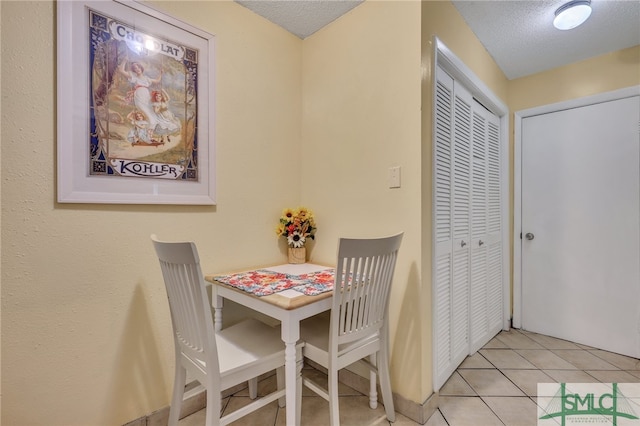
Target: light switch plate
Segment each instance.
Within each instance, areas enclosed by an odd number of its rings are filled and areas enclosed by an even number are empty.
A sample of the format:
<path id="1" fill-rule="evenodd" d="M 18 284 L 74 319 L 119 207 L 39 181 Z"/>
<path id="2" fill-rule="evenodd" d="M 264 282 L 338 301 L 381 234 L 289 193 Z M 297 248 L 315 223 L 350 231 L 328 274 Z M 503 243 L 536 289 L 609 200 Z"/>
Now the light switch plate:
<path id="1" fill-rule="evenodd" d="M 401 182 L 400 175 L 401 173 L 400 166 L 397 166 L 389 168 L 389 173 L 388 178 L 389 188 L 400 188 L 401 186 Z"/>

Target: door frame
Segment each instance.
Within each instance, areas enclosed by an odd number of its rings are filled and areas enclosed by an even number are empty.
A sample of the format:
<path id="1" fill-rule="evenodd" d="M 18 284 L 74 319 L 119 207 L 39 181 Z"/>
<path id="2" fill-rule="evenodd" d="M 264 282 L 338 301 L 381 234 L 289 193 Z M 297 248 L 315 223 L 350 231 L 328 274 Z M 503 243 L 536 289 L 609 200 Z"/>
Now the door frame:
<path id="1" fill-rule="evenodd" d="M 528 117 L 561 111 L 640 95 L 640 85 L 639 85 L 579 98 L 514 112 L 514 210 L 513 257 L 513 328 L 521 328 L 522 322 L 522 235 L 522 146 L 522 120 Z"/>
<path id="2" fill-rule="evenodd" d="M 433 36 L 432 41 L 431 75 L 432 79 L 432 93 L 435 94 L 437 82 L 435 77 L 437 66 L 441 67 L 468 90 L 484 106 L 500 119 L 500 142 L 501 156 L 500 161 L 501 173 L 501 219 L 502 223 L 501 236 L 502 247 L 503 305 L 503 330 L 509 330 L 511 315 L 510 269 L 509 212 L 509 178 L 510 174 L 509 153 L 509 110 L 506 104 L 499 99 L 488 86 L 443 43 L 437 36 Z M 433 266 L 431 270 L 432 294 L 432 359 L 437 360 L 437 345 L 435 339 L 437 322 L 433 316 L 436 301 L 435 294 L 436 271 Z M 435 265 L 435 238 L 431 238 L 431 249 L 432 265 Z M 432 202 L 432 229 L 435 229 L 435 203 Z M 434 382 L 437 375 L 437 362 L 432 362 L 432 371 Z M 435 119 L 432 114 L 432 141 L 435 141 Z M 432 170 L 435 170 L 435 154 L 432 154 Z M 432 110 L 435 111 L 435 95 L 432 98 Z M 431 187 L 434 194 L 435 194 L 435 187 Z M 431 149 L 435 149 L 434 143 Z"/>

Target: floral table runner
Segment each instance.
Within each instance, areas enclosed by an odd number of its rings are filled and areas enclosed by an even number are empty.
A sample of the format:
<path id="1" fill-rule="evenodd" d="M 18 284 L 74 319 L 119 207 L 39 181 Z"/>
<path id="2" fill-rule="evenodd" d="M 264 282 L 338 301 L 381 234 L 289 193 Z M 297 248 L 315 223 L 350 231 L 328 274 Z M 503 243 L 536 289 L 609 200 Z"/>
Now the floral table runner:
<path id="1" fill-rule="evenodd" d="M 224 275 L 213 276 L 213 279 L 219 282 L 258 296 L 264 296 L 290 289 L 295 290 L 305 295 L 311 296 L 316 295 L 333 290 L 334 278 L 335 269 L 326 269 L 319 271 L 296 275 L 263 269 L 251 271 Z"/>

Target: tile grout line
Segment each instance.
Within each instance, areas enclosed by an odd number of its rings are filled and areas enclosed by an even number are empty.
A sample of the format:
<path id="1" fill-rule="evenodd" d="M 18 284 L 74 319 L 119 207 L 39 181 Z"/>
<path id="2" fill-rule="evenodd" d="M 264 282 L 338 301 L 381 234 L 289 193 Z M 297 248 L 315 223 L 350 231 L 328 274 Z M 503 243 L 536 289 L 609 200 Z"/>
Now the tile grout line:
<path id="1" fill-rule="evenodd" d="M 508 426 L 502 418 L 491 407 L 483 398 L 464 377 L 464 376 L 458 373 L 462 379 L 476 394 L 476 395 L 489 410 L 503 425 Z M 481 353 L 480 352 L 484 347 L 475 352 L 479 355 L 495 368 L 492 369 L 497 370 L 511 383 L 519 390 L 524 394 L 524 397 L 529 397 L 524 390 L 520 389 L 520 387 L 512 381 L 505 375 L 503 371 Z M 516 395 L 510 397 L 518 398 L 522 398 L 522 396 L 514 396 Z M 512 349 L 510 348 L 501 348 L 504 349 Z M 456 373 L 458 370 L 456 368 Z M 490 368 L 486 370 L 491 370 Z"/>

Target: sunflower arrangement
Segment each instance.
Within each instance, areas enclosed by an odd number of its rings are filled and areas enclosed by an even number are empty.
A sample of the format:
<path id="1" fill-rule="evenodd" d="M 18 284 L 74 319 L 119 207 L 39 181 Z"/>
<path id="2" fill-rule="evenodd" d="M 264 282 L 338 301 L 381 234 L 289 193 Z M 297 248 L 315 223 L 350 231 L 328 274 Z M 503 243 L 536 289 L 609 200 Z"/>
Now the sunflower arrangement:
<path id="1" fill-rule="evenodd" d="M 312 211 L 304 207 L 300 207 L 294 210 L 289 208 L 284 209 L 280 218 L 276 231 L 277 236 L 286 238 L 289 247 L 298 248 L 303 247 L 308 239 L 315 239 L 316 223 Z"/>

